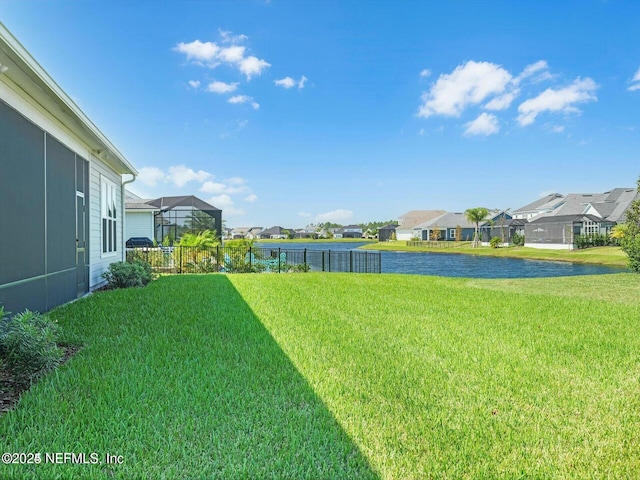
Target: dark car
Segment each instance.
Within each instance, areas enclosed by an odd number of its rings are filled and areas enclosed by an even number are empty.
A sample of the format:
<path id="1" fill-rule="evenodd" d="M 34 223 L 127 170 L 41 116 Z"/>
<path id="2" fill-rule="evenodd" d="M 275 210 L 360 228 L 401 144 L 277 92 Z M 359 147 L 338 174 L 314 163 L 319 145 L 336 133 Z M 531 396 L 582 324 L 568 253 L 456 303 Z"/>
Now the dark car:
<path id="1" fill-rule="evenodd" d="M 130 237 L 126 242 L 126 248 L 149 247 L 153 247 L 153 241 L 150 239 L 146 237 Z"/>

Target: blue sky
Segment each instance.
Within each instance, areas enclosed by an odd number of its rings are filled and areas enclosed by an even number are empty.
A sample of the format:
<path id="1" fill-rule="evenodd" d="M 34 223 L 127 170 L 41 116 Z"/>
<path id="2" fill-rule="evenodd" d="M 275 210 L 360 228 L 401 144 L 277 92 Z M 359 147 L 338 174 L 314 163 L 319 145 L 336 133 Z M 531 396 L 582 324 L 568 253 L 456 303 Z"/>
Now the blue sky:
<path id="1" fill-rule="evenodd" d="M 80 1 L 0 0 L 0 20 L 141 173 L 131 190 L 144 197 L 193 194 L 222 209 L 228 226 L 300 227 L 313 222 L 334 221 L 342 224 L 394 219 L 412 209 L 518 208 L 548 193 L 602 192 L 615 187 L 633 187 L 640 174 L 640 1 L 332 1 L 277 0 L 193 1 Z"/>

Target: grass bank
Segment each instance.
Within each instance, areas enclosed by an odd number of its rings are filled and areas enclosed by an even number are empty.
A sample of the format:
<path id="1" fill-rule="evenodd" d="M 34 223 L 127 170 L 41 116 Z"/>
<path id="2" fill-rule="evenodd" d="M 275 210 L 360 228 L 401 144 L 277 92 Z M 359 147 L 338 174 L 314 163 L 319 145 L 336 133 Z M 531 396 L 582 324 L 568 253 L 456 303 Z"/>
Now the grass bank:
<path id="1" fill-rule="evenodd" d="M 578 263 L 597 264 L 611 266 L 627 267 L 628 256 L 618 247 L 609 246 L 569 251 L 565 250 L 550 250 L 521 247 L 510 247 L 496 248 L 480 246 L 482 247 L 473 248 L 466 243 L 459 247 L 443 248 L 406 246 L 405 241 L 381 242 L 360 247 L 368 250 L 424 252 L 477 255 L 555 261 L 564 261 Z"/>
<path id="2" fill-rule="evenodd" d="M 124 456 L 123 465 L 1 465 L 8 477 L 163 478 L 630 478 L 640 470 L 640 276 L 630 274 L 519 280 L 474 280 L 402 275 L 308 274 L 292 275 L 166 276 L 143 290 L 102 292 L 51 313 L 71 336 L 85 343 L 85 348 L 58 372 L 45 378 L 26 395 L 15 410 L 0 418 L 0 435 L 6 451 L 108 452 Z"/>

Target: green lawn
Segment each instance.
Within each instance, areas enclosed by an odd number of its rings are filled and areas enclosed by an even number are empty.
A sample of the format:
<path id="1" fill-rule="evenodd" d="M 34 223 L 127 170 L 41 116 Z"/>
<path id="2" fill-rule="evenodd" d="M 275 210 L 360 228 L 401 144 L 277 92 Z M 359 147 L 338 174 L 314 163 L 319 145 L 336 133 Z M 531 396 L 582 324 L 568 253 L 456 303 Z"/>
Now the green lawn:
<path id="1" fill-rule="evenodd" d="M 381 242 L 360 247 L 369 250 L 423 252 L 461 254 L 518 258 L 557 261 L 565 261 L 577 263 L 584 263 L 626 267 L 628 263 L 628 256 L 618 247 L 608 246 L 569 251 L 565 250 L 550 250 L 525 247 L 514 247 L 494 248 L 487 246 L 472 248 L 468 242 L 462 242 L 464 246 L 444 248 L 406 246 L 406 242 L 402 241 L 395 242 Z"/>
<path id="2" fill-rule="evenodd" d="M 525 280 L 473 280 L 403 275 L 311 274 L 289 274 L 182 276 L 164 277 L 144 289 L 99 293 L 53 312 L 70 339 L 86 343 L 78 355 L 27 393 L 15 410 L 0 418 L 0 437 L 5 451 L 110 453 L 124 456 L 123 465 L 0 465 L 0 476 L 131 478 L 632 478 L 640 469 L 640 276 L 628 274 Z"/>

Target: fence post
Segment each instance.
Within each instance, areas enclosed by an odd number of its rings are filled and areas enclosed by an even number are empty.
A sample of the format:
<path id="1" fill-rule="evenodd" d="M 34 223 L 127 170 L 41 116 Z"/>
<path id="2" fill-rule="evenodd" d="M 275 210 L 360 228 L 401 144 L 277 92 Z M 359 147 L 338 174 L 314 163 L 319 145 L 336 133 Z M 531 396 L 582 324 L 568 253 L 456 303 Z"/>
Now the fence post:
<path id="1" fill-rule="evenodd" d="M 182 259 L 183 247 L 181 246 L 176 247 L 180 249 L 179 260 L 179 268 L 178 268 L 180 275 L 182 272 Z"/>
<path id="2" fill-rule="evenodd" d="M 278 247 L 278 273 L 281 273 L 281 247 Z"/>
<path id="3" fill-rule="evenodd" d="M 331 251 L 329 248 L 328 253 L 328 272 L 331 272 Z"/>
<path id="4" fill-rule="evenodd" d="M 248 249 L 249 256 L 249 260 L 250 272 L 252 269 L 252 248 L 253 247 L 249 246 L 249 251 Z"/>
<path id="5" fill-rule="evenodd" d="M 323 249 L 322 254 L 322 272 L 326 271 L 325 270 L 325 252 Z"/>
<path id="6" fill-rule="evenodd" d="M 307 257 L 307 250 L 308 249 L 304 248 L 303 257 L 303 263 L 305 266 L 306 269 Z"/>
<path id="7" fill-rule="evenodd" d="M 350 269 L 349 272 L 352 273 L 353 271 L 353 250 L 350 250 L 349 252 L 350 256 L 349 254 Z"/>

